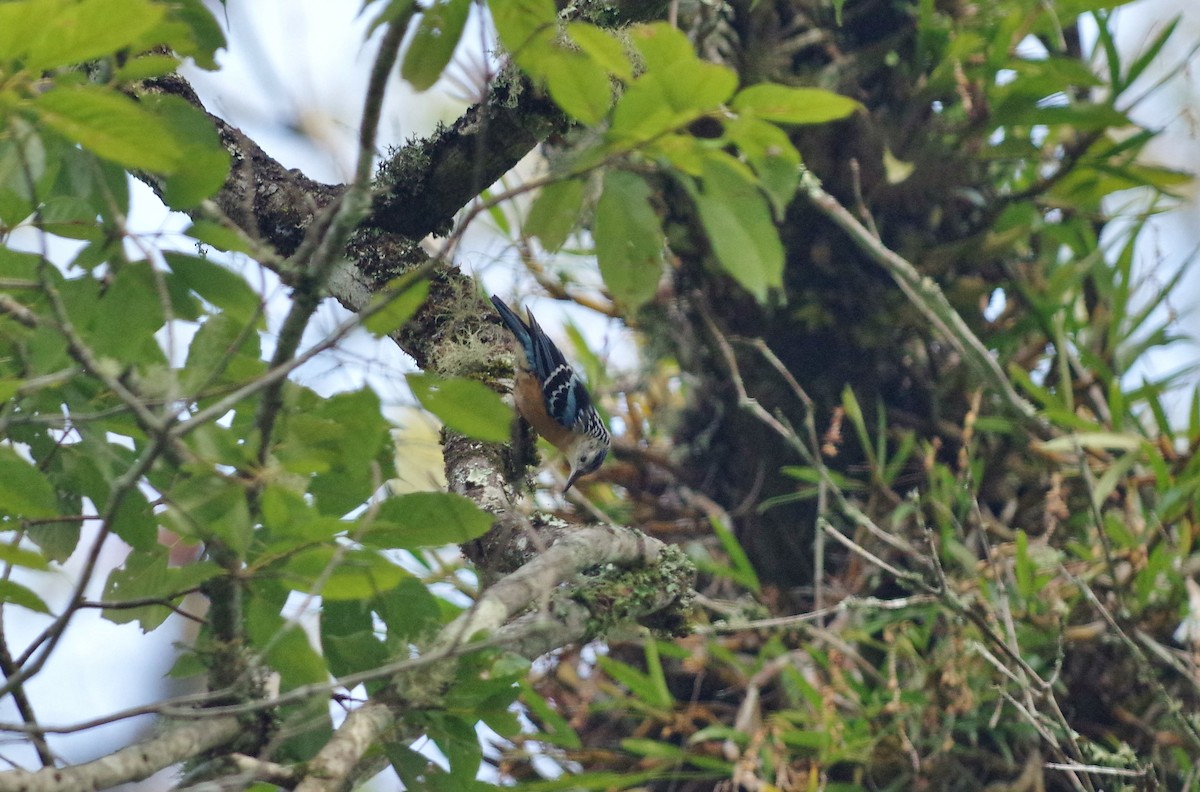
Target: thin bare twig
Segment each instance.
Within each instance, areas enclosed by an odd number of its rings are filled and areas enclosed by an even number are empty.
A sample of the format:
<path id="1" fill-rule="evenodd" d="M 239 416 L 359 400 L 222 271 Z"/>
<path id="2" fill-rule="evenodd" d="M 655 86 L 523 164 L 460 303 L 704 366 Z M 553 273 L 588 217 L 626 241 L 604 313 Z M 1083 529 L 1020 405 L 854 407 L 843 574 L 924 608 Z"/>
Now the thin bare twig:
<path id="1" fill-rule="evenodd" d="M 961 355 L 964 361 L 999 399 L 1008 411 L 1025 422 L 1027 427 L 1044 436 L 1050 428 L 1038 418 L 1034 406 L 1018 394 L 997 361 L 946 299 L 939 287 L 930 278 L 922 276 L 912 264 L 888 248 L 853 216 L 838 200 L 821 188 L 814 178 L 802 181 L 802 191 L 817 209 L 846 232 L 853 242 L 870 258 L 886 270 L 915 307 L 923 314 L 939 335 Z"/>

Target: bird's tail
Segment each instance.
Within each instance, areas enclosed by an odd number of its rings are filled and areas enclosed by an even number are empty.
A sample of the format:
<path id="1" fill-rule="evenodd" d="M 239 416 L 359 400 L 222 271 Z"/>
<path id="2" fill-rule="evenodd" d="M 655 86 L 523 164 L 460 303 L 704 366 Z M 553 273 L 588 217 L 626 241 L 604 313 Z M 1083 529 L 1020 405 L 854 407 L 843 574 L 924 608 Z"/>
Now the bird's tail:
<path id="1" fill-rule="evenodd" d="M 492 295 L 490 299 L 505 324 L 523 346 L 530 346 L 530 327 L 499 297 Z"/>

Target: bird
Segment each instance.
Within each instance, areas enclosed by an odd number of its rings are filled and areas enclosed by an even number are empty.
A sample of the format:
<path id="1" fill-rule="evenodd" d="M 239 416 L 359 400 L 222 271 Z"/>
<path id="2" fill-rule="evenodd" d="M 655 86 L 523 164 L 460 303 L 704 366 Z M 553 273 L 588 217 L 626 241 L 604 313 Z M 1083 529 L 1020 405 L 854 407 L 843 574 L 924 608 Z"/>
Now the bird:
<path id="1" fill-rule="evenodd" d="M 505 325 L 517 339 L 520 352 L 513 393 L 518 412 L 538 433 L 563 453 L 571 469 L 563 491 L 570 489 L 577 479 L 598 469 L 604 461 L 610 447 L 610 436 L 590 397 L 583 382 L 566 360 L 563 354 L 538 324 L 531 311 L 526 307 L 527 322 L 521 319 L 502 299 L 494 295 L 490 299 Z"/>

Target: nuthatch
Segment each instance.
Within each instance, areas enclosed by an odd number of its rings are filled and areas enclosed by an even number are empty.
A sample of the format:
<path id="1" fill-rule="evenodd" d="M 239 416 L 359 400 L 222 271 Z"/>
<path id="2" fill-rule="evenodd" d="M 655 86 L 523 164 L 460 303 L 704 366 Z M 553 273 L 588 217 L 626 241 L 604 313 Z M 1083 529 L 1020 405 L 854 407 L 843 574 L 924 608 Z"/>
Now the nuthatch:
<path id="1" fill-rule="evenodd" d="M 564 492 L 581 476 L 591 473 L 600 467 L 610 447 L 609 434 L 595 408 L 583 383 L 557 347 L 544 332 L 530 311 L 526 308 L 527 322 L 523 321 L 503 300 L 493 295 L 491 301 L 505 324 L 517 339 L 522 359 L 516 370 L 514 398 L 518 412 L 536 431 L 564 454 L 571 468 Z"/>

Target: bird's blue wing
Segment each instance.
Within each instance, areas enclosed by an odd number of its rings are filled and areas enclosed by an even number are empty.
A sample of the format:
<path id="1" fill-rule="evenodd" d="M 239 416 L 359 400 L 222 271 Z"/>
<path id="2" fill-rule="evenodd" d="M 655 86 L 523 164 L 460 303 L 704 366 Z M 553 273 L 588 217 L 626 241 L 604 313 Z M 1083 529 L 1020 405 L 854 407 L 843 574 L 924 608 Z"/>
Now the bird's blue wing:
<path id="1" fill-rule="evenodd" d="M 582 382 L 568 363 L 562 353 L 544 332 L 532 314 L 527 310 L 533 353 L 530 363 L 532 370 L 542 384 L 547 412 L 566 428 L 574 428 L 580 416 L 591 408 L 590 398 Z"/>
<path id="2" fill-rule="evenodd" d="M 568 429 L 575 429 L 577 424 L 592 408 L 590 398 L 582 382 L 568 363 L 562 353 L 544 332 L 531 312 L 526 309 L 528 322 L 521 319 L 503 300 L 493 295 L 491 301 L 508 329 L 512 332 L 522 347 L 530 370 L 541 384 L 543 398 L 547 412 L 553 419 Z"/>

